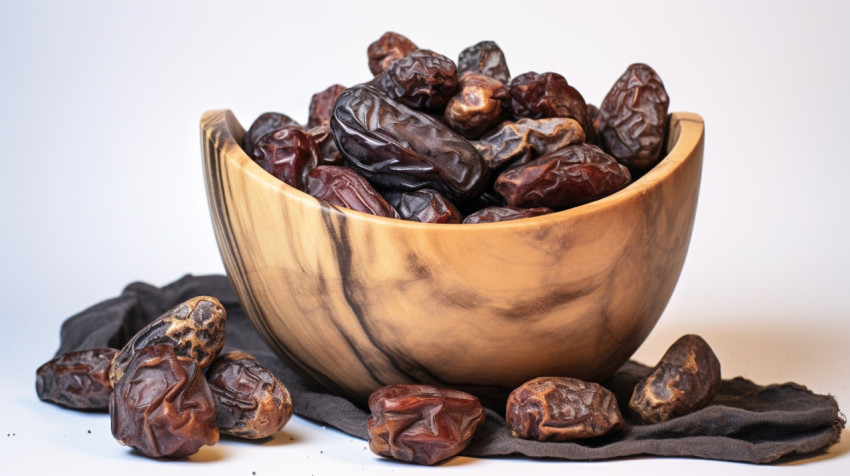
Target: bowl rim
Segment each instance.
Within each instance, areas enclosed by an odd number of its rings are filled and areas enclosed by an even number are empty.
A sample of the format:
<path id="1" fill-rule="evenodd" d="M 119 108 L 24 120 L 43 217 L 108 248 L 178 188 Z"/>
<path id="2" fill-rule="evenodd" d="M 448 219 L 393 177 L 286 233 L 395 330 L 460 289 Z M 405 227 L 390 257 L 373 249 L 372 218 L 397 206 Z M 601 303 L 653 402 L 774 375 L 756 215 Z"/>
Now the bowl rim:
<path id="1" fill-rule="evenodd" d="M 665 147 L 668 153 L 658 164 L 623 189 L 607 196 L 575 207 L 543 215 L 499 222 L 467 224 L 461 223 L 425 223 L 374 215 L 328 204 L 308 194 L 293 187 L 270 174 L 251 159 L 236 139 L 237 135 L 244 136 L 244 128 L 229 108 L 205 111 L 201 119 L 202 132 L 210 132 L 216 129 L 222 131 L 214 147 L 220 151 L 221 159 L 231 161 L 263 186 L 275 189 L 289 200 L 294 200 L 304 207 L 340 216 L 352 221 L 372 223 L 377 226 L 392 226 L 416 230 L 420 229 L 437 230 L 491 231 L 497 229 L 533 228 L 556 221 L 565 221 L 611 208 L 645 194 L 650 189 L 657 186 L 671 176 L 685 162 L 694 156 L 693 152 L 702 144 L 704 137 L 704 121 L 699 114 L 687 112 L 673 112 L 668 115 L 668 130 Z"/>

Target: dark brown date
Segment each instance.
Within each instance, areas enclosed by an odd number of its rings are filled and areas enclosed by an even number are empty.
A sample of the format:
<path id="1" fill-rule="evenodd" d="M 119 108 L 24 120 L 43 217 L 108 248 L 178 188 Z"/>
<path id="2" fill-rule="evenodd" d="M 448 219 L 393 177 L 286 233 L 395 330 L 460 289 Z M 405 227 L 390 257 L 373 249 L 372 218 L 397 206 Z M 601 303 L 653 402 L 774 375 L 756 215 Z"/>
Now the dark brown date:
<path id="1" fill-rule="evenodd" d="M 239 351 L 232 351 L 221 355 L 215 360 L 207 373 L 207 379 L 217 408 L 216 421 L 221 433 L 249 439 L 266 438 L 283 428 L 293 415 L 293 404 L 288 390 L 272 373 L 249 354 Z"/>
<path id="2" fill-rule="evenodd" d="M 396 60 L 404 57 L 418 48 L 413 42 L 404 36 L 394 32 L 386 32 L 377 40 L 369 45 L 367 49 L 367 53 L 369 62 L 369 68 L 373 75 L 377 76 L 385 70 Z"/>
<path id="3" fill-rule="evenodd" d="M 206 369 L 218 355 L 223 347 L 225 339 L 226 310 L 214 296 L 198 296 L 184 302 L 165 312 L 134 335 L 112 360 L 109 377 L 114 388 L 124 374 L 125 370 L 136 353 L 142 348 L 156 344 L 167 344 L 173 346 L 177 355 L 190 358 L 195 361 L 201 370 Z"/>
<path id="4" fill-rule="evenodd" d="M 308 132 L 317 146 L 319 151 L 319 165 L 342 165 L 344 160 L 337 148 L 329 127 L 330 126 L 318 126 L 309 130 Z"/>
<path id="5" fill-rule="evenodd" d="M 394 218 L 400 218 L 395 209 L 372 187 L 370 183 L 353 169 L 335 166 L 318 166 L 308 174 L 307 193 L 334 206 L 341 206 L 372 215 Z"/>
<path id="6" fill-rule="evenodd" d="M 631 412 L 642 423 L 658 423 L 690 413 L 704 407 L 714 397 L 721 383 L 720 364 L 716 356 L 705 340 L 696 335 L 685 335 L 677 340 L 667 351 L 648 376 L 636 385 L 629 404 Z"/>
<path id="7" fill-rule="evenodd" d="M 468 71 L 480 73 L 492 78 L 504 84 L 508 84 L 510 79 L 510 75 L 503 52 L 499 46 L 493 41 L 482 41 L 465 49 L 460 53 L 458 63 L 458 72 L 463 73 Z"/>
<path id="8" fill-rule="evenodd" d="M 467 72 L 460 75 L 457 93 L 449 100 L 444 112 L 444 117 L 448 125 L 468 139 L 474 139 L 479 137 L 498 123 L 502 115 L 502 103 L 509 98 L 507 89 L 501 82 L 479 73 Z"/>
<path id="9" fill-rule="evenodd" d="M 554 211 L 546 207 L 524 208 L 505 206 L 493 206 L 482 209 L 467 216 L 463 221 L 464 224 L 490 223 L 514 220 L 548 214 Z"/>
<path id="10" fill-rule="evenodd" d="M 318 165 L 320 153 L 318 146 L 308 132 L 299 127 L 283 127 L 263 136 L 258 142 L 252 154 L 255 161 L 267 171 L 282 181 L 299 190 L 304 190 L 306 176 L 312 169 Z"/>
<path id="11" fill-rule="evenodd" d="M 455 455 L 467 447 L 475 433 L 485 420 L 484 409 L 475 396 L 456 390 L 423 385 L 387 385 L 373 393 L 368 401 L 371 412 L 367 422 L 370 449 L 374 454 L 403 461 L 429 465 L 437 463 Z"/>
<path id="12" fill-rule="evenodd" d="M 421 189 L 416 191 L 406 192 L 389 191 L 384 195 L 387 200 L 398 212 L 401 218 L 406 220 L 427 223 L 460 223 L 463 217 L 456 207 L 447 199 L 432 189 Z"/>
<path id="13" fill-rule="evenodd" d="M 667 116 L 669 104 L 669 98 L 658 74 L 649 66 L 640 63 L 630 65 L 625 72 L 617 81 L 605 97 L 599 109 L 601 122 L 599 142 L 605 150 L 619 161 L 634 170 L 641 171 L 648 170 L 660 160 L 667 126 Z"/>
<path id="14" fill-rule="evenodd" d="M 506 121 L 480 139 L 472 142 L 490 168 L 494 170 L 524 164 L 535 158 L 558 150 L 570 145 L 579 144 L 585 141 L 585 133 L 579 122 L 572 118 L 559 118 L 530 119 L 526 118 L 515 122 Z"/>
<path id="15" fill-rule="evenodd" d="M 506 424 L 512 435 L 519 438 L 543 441 L 565 441 L 602 436 L 625 428 L 625 423 L 617 405 L 616 398 L 613 393 L 598 384 L 565 377 L 540 377 L 527 382 L 513 391 L 508 398 L 506 413 Z"/>
<path id="16" fill-rule="evenodd" d="M 588 122 L 585 101 L 579 92 L 567 83 L 566 79 L 560 74 L 549 72 L 539 74 L 535 72 L 528 72 L 512 79 L 510 85 L 511 106 L 515 119 L 525 118 L 570 117 L 579 121 L 583 128 L 587 129 Z"/>
<path id="17" fill-rule="evenodd" d="M 532 207 L 547 207 L 555 209 L 562 209 L 596 200 L 620 190 L 632 182 L 629 170 L 594 145 L 580 144 L 566 147 L 505 171 L 499 175 L 494 185 L 495 191 L 502 195 L 510 206 L 527 208 Z"/>
<path id="18" fill-rule="evenodd" d="M 408 191 L 423 188 L 434 188 L 452 201 L 476 196 L 488 185 L 489 171 L 475 147 L 448 127 L 425 113 L 411 109 L 366 84 L 346 89 L 337 99 L 331 121 L 331 129 L 340 152 L 362 175 L 381 188 Z"/>
<path id="19" fill-rule="evenodd" d="M 112 360 L 118 349 L 102 348 L 70 352 L 61 355 L 47 362 L 38 368 L 36 372 L 36 393 L 41 400 L 76 409 L 99 410 L 107 410 L 112 387 L 109 378 L 109 369 Z"/>
<path id="20" fill-rule="evenodd" d="M 216 406 L 203 372 L 192 359 L 177 356 L 172 346 L 161 344 L 142 348 L 134 356 L 126 369 L 126 378 L 122 378 L 115 387 L 109 403 L 109 410 L 113 435 L 121 444 L 132 447 L 145 456 L 178 458 L 194 454 L 204 445 L 213 445 L 219 440 L 219 431 L 216 425 Z"/>
<path id="21" fill-rule="evenodd" d="M 454 203 L 462 215 L 466 216 L 488 207 L 501 207 L 505 205 L 503 197 L 491 189 L 493 188 L 489 186 L 486 190 L 474 198 L 461 201 Z"/>
<path id="22" fill-rule="evenodd" d="M 252 124 L 243 139 L 243 148 L 248 155 L 252 155 L 259 139 L 268 134 L 276 130 L 286 126 L 296 126 L 301 127 L 298 123 L 287 115 L 275 112 L 267 112 L 260 115 Z"/>
<path id="23" fill-rule="evenodd" d="M 307 127 L 309 129 L 320 126 L 328 126 L 333 107 L 334 102 L 339 95 L 345 88 L 343 85 L 335 84 L 320 92 L 313 95 L 311 101 L 309 108 L 309 113 Z"/>
<path id="24" fill-rule="evenodd" d="M 442 111 L 450 99 L 455 93 L 458 81 L 456 66 L 452 60 L 433 51 L 420 49 L 412 52 L 406 56 L 395 61 L 375 80 L 374 86 L 385 93 L 391 98 L 411 108 L 436 112 Z"/>
<path id="25" fill-rule="evenodd" d="M 587 131 L 587 137 L 586 142 L 601 147 L 598 140 L 601 128 L 601 118 L 599 110 L 594 104 L 587 104 L 587 111 L 588 123 L 586 133 Z"/>

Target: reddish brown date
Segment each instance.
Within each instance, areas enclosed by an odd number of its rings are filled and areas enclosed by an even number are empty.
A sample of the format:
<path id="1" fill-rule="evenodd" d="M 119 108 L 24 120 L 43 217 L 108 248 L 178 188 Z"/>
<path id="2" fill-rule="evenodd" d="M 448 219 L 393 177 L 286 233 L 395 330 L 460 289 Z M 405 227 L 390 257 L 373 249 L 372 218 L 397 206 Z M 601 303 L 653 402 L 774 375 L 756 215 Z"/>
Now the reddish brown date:
<path id="1" fill-rule="evenodd" d="M 108 348 L 101 348 L 65 353 L 47 362 L 38 368 L 36 372 L 36 393 L 41 400 L 76 409 L 99 410 L 107 410 L 109 403 L 109 398 L 112 391 L 112 385 L 109 380 L 109 370 L 113 357 L 119 350 Z"/>
<path id="2" fill-rule="evenodd" d="M 468 139 L 474 139 L 479 137 L 498 123 L 502 115 L 502 103 L 508 99 L 508 90 L 501 82 L 479 73 L 467 72 L 460 75 L 457 93 L 449 100 L 444 112 L 444 117 L 448 125 Z"/>
<path id="3" fill-rule="evenodd" d="M 400 218 L 396 211 L 371 185 L 368 181 L 351 168 L 332 166 L 319 166 L 312 170 L 308 176 L 307 192 L 312 196 L 335 206 L 341 206 L 372 215 L 394 218 Z"/>
<path id="4" fill-rule="evenodd" d="M 455 455 L 468 446 L 473 436 L 485 419 L 483 408 L 475 396 L 461 391 L 424 385 L 392 385 L 381 388 L 371 395 L 368 402 L 371 413 L 367 422 L 370 449 L 374 454 L 403 461 L 429 465 L 437 463 Z"/>
<path id="5" fill-rule="evenodd" d="M 402 219 L 426 223 L 459 223 L 463 220 L 463 216 L 453 204 L 435 190 L 426 188 L 410 192 L 388 192 L 384 194 L 385 198 L 398 212 Z"/>
<path id="6" fill-rule="evenodd" d="M 267 171 L 282 181 L 299 190 L 304 190 L 306 176 L 312 169 L 318 165 L 320 153 L 319 148 L 310 134 L 299 127 L 284 127 L 264 136 L 258 142 L 252 154 L 255 161 Z"/>
<path id="7" fill-rule="evenodd" d="M 541 377 L 527 382 L 513 391 L 509 397 L 506 410 L 506 424 L 512 435 L 519 438 L 543 441 L 565 441 L 602 436 L 625 428 L 625 423 L 619 410 L 613 393 L 598 384 L 565 377 Z"/>
<path id="8" fill-rule="evenodd" d="M 685 335 L 677 340 L 667 351 L 648 376 L 639 382 L 634 389 L 629 405 L 632 414 L 642 423 L 658 423 L 693 412 L 707 405 L 717 392 L 721 383 L 720 364 L 716 356 L 705 340 L 696 335 Z"/>
<path id="9" fill-rule="evenodd" d="M 556 151 L 570 145 L 579 144 L 585 141 L 585 134 L 582 127 L 574 118 L 546 118 L 537 120 L 525 118 L 515 122 L 506 121 L 477 141 L 472 142 L 490 168 L 494 170 L 520 165 L 528 162 L 534 158 Z"/>
<path id="10" fill-rule="evenodd" d="M 320 92 L 313 95 L 311 101 L 309 108 L 309 113 L 307 127 L 309 129 L 320 126 L 328 126 L 333 107 L 334 102 L 339 95 L 345 88 L 343 85 L 335 84 Z"/>
<path id="11" fill-rule="evenodd" d="M 552 153 L 542 156 L 527 163 L 507 170 L 499 175 L 494 185 L 495 191 L 502 195 L 510 206 L 527 208 L 532 207 L 547 207 L 555 209 L 562 209 L 578 205 L 604 197 L 620 190 L 630 183 L 631 177 L 628 169 L 606 154 L 596 146 L 584 144 L 565 147 Z"/>
<path id="12" fill-rule="evenodd" d="M 625 72 L 617 81 L 605 97 L 599 109 L 601 122 L 599 142 L 605 150 L 623 164 L 637 171 L 646 171 L 660 161 L 667 125 L 669 98 L 658 74 L 649 66 L 640 63 L 630 65 Z"/>
<path id="13" fill-rule="evenodd" d="M 123 445 L 130 446 L 145 456 L 178 458 L 194 454 L 204 445 L 213 445 L 219 440 L 219 431 L 216 425 L 216 406 L 202 370 L 190 359 L 177 356 L 173 347 L 166 345 L 153 345 L 139 350 L 127 368 L 126 374 L 115 387 L 110 400 L 109 409 L 113 436 Z"/>
<path id="14" fill-rule="evenodd" d="M 319 165 L 335 165 L 339 166 L 343 164 L 344 160 L 336 146 L 335 142 L 328 126 L 318 126 L 309 130 L 308 132 L 317 146 L 319 151 Z"/>
<path id="15" fill-rule="evenodd" d="M 458 63 L 458 72 L 463 73 L 469 71 L 483 74 L 496 80 L 504 84 L 508 84 L 510 77 L 509 70 L 503 53 L 500 47 L 494 41 L 482 41 L 465 49 L 460 53 Z"/>
<path id="16" fill-rule="evenodd" d="M 373 75 L 377 76 L 385 70 L 396 60 L 404 57 L 418 48 L 413 42 L 404 36 L 394 32 L 386 32 L 377 40 L 368 46 L 367 50 L 367 54 L 369 62 L 369 68 Z"/>
<path id="17" fill-rule="evenodd" d="M 552 209 L 546 207 L 524 208 L 505 206 L 493 206 L 482 209 L 467 216 L 463 221 L 464 224 L 490 223 L 495 222 L 500 222 L 532 217 L 552 213 Z"/>
<path id="18" fill-rule="evenodd" d="M 587 115 L 588 119 L 587 130 L 587 137 L 586 142 L 601 147 L 598 140 L 601 129 L 601 116 L 598 108 L 592 104 L 587 104 Z"/>
<path id="19" fill-rule="evenodd" d="M 272 435 L 284 427 L 293 414 L 293 404 L 287 388 L 266 368 L 250 355 L 244 352 L 232 351 L 219 356 L 207 372 L 207 378 L 217 409 L 216 421 L 221 433 L 243 438 L 254 439 L 265 438 Z"/>
<path id="20" fill-rule="evenodd" d="M 511 106 L 515 119 L 525 118 L 570 117 L 576 119 L 586 130 L 588 124 L 585 101 L 579 92 L 567 83 L 566 79 L 560 74 L 549 72 L 539 74 L 535 72 L 528 72 L 512 79 L 510 85 Z"/>
<path id="21" fill-rule="evenodd" d="M 252 155 L 259 139 L 268 134 L 276 130 L 286 126 L 294 126 L 301 127 L 298 123 L 287 115 L 275 112 L 267 112 L 262 114 L 253 122 L 243 139 L 243 149 L 250 155 Z"/>
<path id="22" fill-rule="evenodd" d="M 390 97 L 411 108 L 437 112 L 442 110 L 456 91 L 458 82 L 456 66 L 452 60 L 444 56 L 429 50 L 417 50 L 394 62 L 375 80 L 375 86 Z"/>

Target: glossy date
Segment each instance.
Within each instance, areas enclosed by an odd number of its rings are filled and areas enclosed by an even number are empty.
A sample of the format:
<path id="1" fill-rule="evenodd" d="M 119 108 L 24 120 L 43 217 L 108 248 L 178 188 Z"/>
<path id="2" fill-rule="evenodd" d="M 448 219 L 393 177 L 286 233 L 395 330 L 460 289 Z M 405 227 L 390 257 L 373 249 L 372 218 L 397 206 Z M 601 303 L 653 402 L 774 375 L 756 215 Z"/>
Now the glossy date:
<path id="1" fill-rule="evenodd" d="M 411 108 L 440 112 L 444 108 L 457 89 L 458 80 L 456 66 L 452 60 L 444 56 L 429 50 L 415 50 L 406 56 L 395 61 L 375 80 L 374 85 L 388 96 Z"/>
<path id="2" fill-rule="evenodd" d="M 276 130 L 286 126 L 294 126 L 301 127 L 298 123 L 287 115 L 275 112 L 266 112 L 257 117 L 246 133 L 243 139 L 243 148 L 248 155 L 252 155 L 259 139 L 268 134 Z"/>
<path id="3" fill-rule="evenodd" d="M 467 72 L 460 75 L 458 91 L 449 101 L 444 112 L 444 117 L 448 125 L 468 139 L 476 139 L 500 122 L 503 113 L 502 104 L 509 98 L 507 88 L 500 82 L 485 75 L 473 72 Z"/>
<path id="4" fill-rule="evenodd" d="M 557 118 L 531 119 L 525 118 L 515 122 L 506 121 L 478 140 L 472 142 L 490 168 L 494 170 L 523 164 L 539 156 L 554 152 L 567 146 L 581 143 L 585 141 L 585 134 L 580 124 L 574 118 Z"/>
<path id="5" fill-rule="evenodd" d="M 459 223 L 464 219 L 456 207 L 447 199 L 434 190 L 425 188 L 409 192 L 390 191 L 384 194 L 385 198 L 398 212 L 401 218 L 407 220 L 426 223 Z"/>
<path id="6" fill-rule="evenodd" d="M 320 151 L 312 136 L 301 127 L 283 127 L 263 136 L 258 142 L 252 154 L 255 161 L 267 171 L 282 181 L 299 190 L 304 190 L 306 175 L 319 163 Z"/>
<path id="7" fill-rule="evenodd" d="M 403 35 L 393 32 L 386 32 L 377 40 L 368 46 L 367 52 L 369 68 L 373 75 L 377 76 L 385 70 L 396 60 L 404 57 L 418 48 L 413 42 Z"/>
<path id="8" fill-rule="evenodd" d="M 552 209 L 546 207 L 524 208 L 505 206 L 490 206 L 477 211 L 467 216 L 463 221 L 464 224 L 490 223 L 514 220 L 523 218 L 527 218 L 552 213 Z"/>
<path id="9" fill-rule="evenodd" d="M 112 391 L 112 385 L 109 379 L 109 370 L 113 356 L 118 353 L 118 349 L 102 348 L 70 352 L 61 355 L 47 362 L 38 368 L 36 372 L 36 389 L 38 397 L 42 400 L 75 409 L 104 410 L 108 408 L 109 398 Z"/>
<path id="10" fill-rule="evenodd" d="M 310 102 L 307 128 L 311 129 L 315 127 L 328 125 L 332 111 L 334 102 L 339 95 L 345 88 L 343 85 L 335 84 L 326 89 L 313 95 Z"/>
<path id="11" fill-rule="evenodd" d="M 459 74 L 469 71 L 483 74 L 496 80 L 504 84 L 508 84 L 511 76 L 506 62 L 504 54 L 500 47 L 494 41 L 482 41 L 465 49 L 460 53 L 457 66 Z"/>
<path id="12" fill-rule="evenodd" d="M 341 206 L 372 215 L 394 218 L 400 218 L 396 211 L 371 185 L 368 181 L 351 168 L 332 166 L 319 166 L 312 170 L 308 176 L 307 192 L 312 196 L 335 206 Z"/>

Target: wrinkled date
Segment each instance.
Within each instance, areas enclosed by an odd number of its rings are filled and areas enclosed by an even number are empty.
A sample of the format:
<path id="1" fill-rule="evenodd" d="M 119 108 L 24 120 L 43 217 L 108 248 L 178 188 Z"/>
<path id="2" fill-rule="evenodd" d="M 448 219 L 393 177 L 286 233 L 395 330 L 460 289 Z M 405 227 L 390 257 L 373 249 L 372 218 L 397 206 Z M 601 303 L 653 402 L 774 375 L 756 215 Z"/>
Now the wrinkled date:
<path id="1" fill-rule="evenodd" d="M 365 177 L 382 188 L 408 191 L 423 188 L 434 188 L 451 200 L 470 198 L 482 192 L 489 180 L 489 171 L 475 147 L 448 127 L 424 113 L 412 109 L 387 97 L 372 87 L 361 85 L 346 89 L 337 99 L 331 121 L 331 129 L 341 154 Z"/>
<path id="2" fill-rule="evenodd" d="M 636 385 L 629 404 L 632 414 L 642 423 L 657 423 L 690 413 L 704 407 L 714 397 L 721 383 L 720 364 L 714 352 L 702 338 L 696 335 L 685 335 L 677 340 L 667 351 L 651 373 Z"/>
<path id="3" fill-rule="evenodd" d="M 112 385 L 109 380 L 109 370 L 112 359 L 119 350 L 108 348 L 69 352 L 61 355 L 47 362 L 38 368 L 36 372 L 36 387 L 37 395 L 41 400 L 76 409 L 103 410 L 108 408 Z"/>
<path id="4" fill-rule="evenodd" d="M 516 120 L 525 117 L 535 119 L 551 117 L 571 117 L 577 120 L 586 129 L 587 122 L 586 104 L 580 93 L 567 83 L 566 79 L 560 74 L 549 72 L 539 74 L 535 72 L 528 72 L 512 79 L 510 85 L 511 107 Z"/>
<path id="5" fill-rule="evenodd" d="M 217 408 L 216 419 L 220 432 L 243 438 L 256 439 L 268 437 L 280 430 L 290 419 L 293 413 L 293 404 L 287 388 L 266 368 L 246 352 L 233 351 L 221 355 L 215 360 L 207 373 L 207 379 Z"/>
<path id="6" fill-rule="evenodd" d="M 332 166 L 319 166 L 312 170 L 308 176 L 307 192 L 312 196 L 318 199 L 323 200 L 331 205 L 346 207 L 354 210 L 378 216 L 394 218 L 400 218 L 395 209 L 372 187 L 368 181 L 351 168 Z"/>
<path id="7" fill-rule="evenodd" d="M 598 384 L 565 377 L 540 377 L 527 382 L 513 391 L 509 397 L 506 410 L 506 423 L 512 435 L 519 438 L 543 441 L 564 441 L 602 436 L 625 428 L 625 423 L 619 410 L 613 393 Z"/>
<path id="8" fill-rule="evenodd" d="M 619 163 L 596 146 L 584 144 L 565 147 L 552 153 L 542 156 L 527 163 L 507 170 L 499 175 L 494 185 L 495 191 L 502 195 L 510 206 L 521 207 L 547 207 L 555 209 L 563 209 L 598 199 L 620 190 L 630 183 L 631 176 L 627 168 Z"/>
<path id="9" fill-rule="evenodd" d="M 416 50 L 406 56 L 395 61 L 376 79 L 375 86 L 390 97 L 407 106 L 416 109 L 423 109 L 433 111 L 441 111 L 456 91 L 458 82 L 456 66 L 452 60 L 444 56 L 429 50 Z"/>
<path id="10" fill-rule="evenodd" d="M 260 138 L 276 130 L 286 126 L 296 126 L 300 127 L 296 121 L 284 114 L 273 112 L 267 112 L 262 114 L 253 122 L 243 139 L 243 149 L 251 156 Z"/>
<path id="11" fill-rule="evenodd" d="M 318 126 L 309 130 L 308 132 L 319 149 L 319 165 L 331 165 L 340 166 L 344 163 L 344 159 L 337 149 L 335 142 L 328 126 Z"/>
<path id="12" fill-rule="evenodd" d="M 367 52 L 369 68 L 373 75 L 377 76 L 385 70 L 395 61 L 406 56 L 418 48 L 413 42 L 404 36 L 394 32 L 386 32 L 377 40 L 368 46 Z"/>
<path id="13" fill-rule="evenodd" d="M 483 408 L 475 396 L 461 391 L 424 385 L 391 385 L 379 389 L 371 395 L 368 402 L 371 413 L 367 422 L 370 449 L 374 454 L 403 461 L 431 465 L 455 455 L 467 447 L 475 433 L 485 420 Z"/>
<path id="14" fill-rule="evenodd" d="M 260 166 L 279 179 L 299 190 L 304 190 L 306 175 L 318 164 L 320 153 L 319 149 L 311 135 L 300 127 L 284 127 L 264 136 L 257 142 L 252 154 L 253 158 Z"/>
<path id="15" fill-rule="evenodd" d="M 194 454 L 204 445 L 213 445 L 219 440 L 219 433 L 216 423 L 216 407 L 211 392 L 202 372 L 193 360 L 178 356 L 170 345 L 154 345 L 139 349 L 127 367 L 125 375 L 114 388 L 109 405 L 113 436 L 122 444 L 134 448 L 145 456 L 178 458 Z"/>
<path id="16" fill-rule="evenodd" d="M 465 224 L 490 223 L 514 220 L 548 214 L 554 211 L 546 207 L 524 208 L 505 206 L 490 206 L 470 214 L 462 221 Z"/>
<path id="17" fill-rule="evenodd" d="M 496 80 L 504 84 L 508 84 L 510 77 L 509 70 L 502 50 L 494 41 L 482 41 L 465 49 L 460 53 L 457 67 L 460 74 L 469 71 L 483 74 Z"/>
<path id="18" fill-rule="evenodd" d="M 444 116 L 448 125 L 465 137 L 471 139 L 477 138 L 497 124 L 502 116 L 502 103 L 508 99 L 508 90 L 502 83 L 485 75 L 473 72 L 467 72 L 460 75 L 458 91 L 449 101 L 444 112 Z"/>
<path id="19" fill-rule="evenodd" d="M 167 344 L 173 346 L 177 355 L 187 357 L 195 361 L 200 369 L 206 369 L 220 352 L 224 345 L 226 312 L 224 308 L 216 298 L 209 296 L 198 296 L 182 303 L 167 311 L 146 326 L 133 336 L 113 359 L 109 375 L 113 388 L 117 385 L 135 354 L 142 348 L 156 344 Z"/>
<path id="20" fill-rule="evenodd" d="M 479 152 L 484 160 L 492 170 L 524 164 L 532 159 L 558 150 L 570 145 L 579 144 L 585 142 L 585 134 L 581 126 L 574 118 L 546 118 L 537 120 L 525 118 L 515 122 L 506 121 L 473 144 Z"/>
<path id="21" fill-rule="evenodd" d="M 333 107 L 334 102 L 339 95 L 345 88 L 343 85 L 335 84 L 320 92 L 313 95 L 311 101 L 309 108 L 309 113 L 307 126 L 308 130 L 318 126 L 328 126 Z"/>
<path id="22" fill-rule="evenodd" d="M 669 98 L 658 74 L 650 67 L 644 64 L 632 64 L 617 81 L 605 97 L 599 109 L 601 122 L 599 142 L 605 150 L 624 164 L 633 169 L 643 171 L 653 167 L 660 159 L 667 126 L 667 115 L 669 104 Z"/>
<path id="23" fill-rule="evenodd" d="M 426 188 L 410 192 L 385 192 L 385 198 L 398 212 L 402 219 L 426 223 L 459 223 L 463 220 L 463 216 L 451 202 L 434 190 Z"/>

